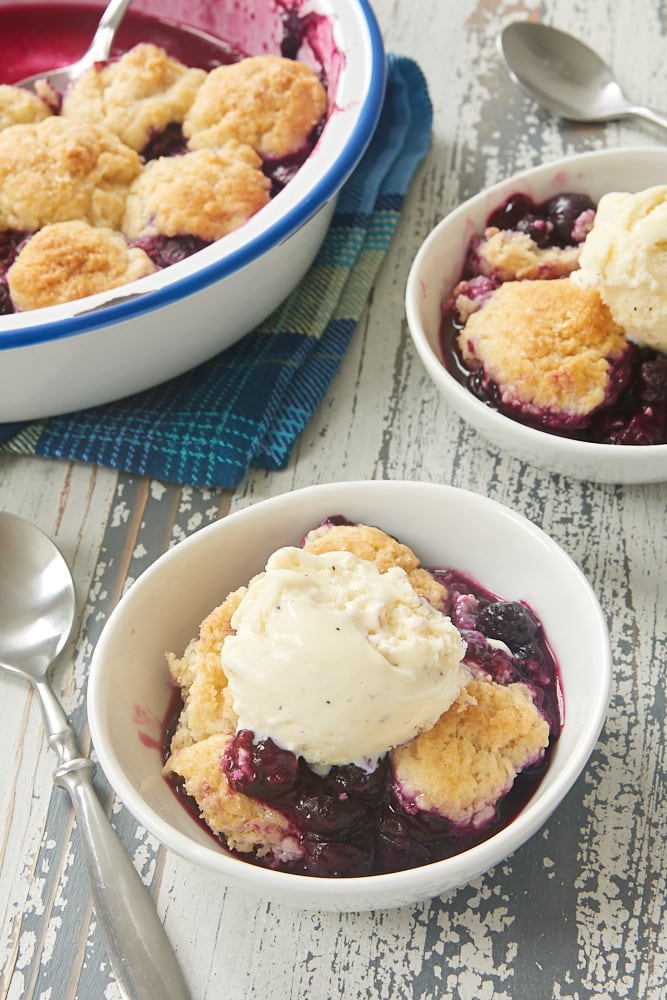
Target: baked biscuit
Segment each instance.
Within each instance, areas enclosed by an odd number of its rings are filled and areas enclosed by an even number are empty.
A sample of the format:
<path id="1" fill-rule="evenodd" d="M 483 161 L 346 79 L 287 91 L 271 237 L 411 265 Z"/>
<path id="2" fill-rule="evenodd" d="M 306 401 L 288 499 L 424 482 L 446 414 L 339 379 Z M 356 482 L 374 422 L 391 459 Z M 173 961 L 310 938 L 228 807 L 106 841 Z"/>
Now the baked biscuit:
<path id="1" fill-rule="evenodd" d="M 180 687 L 184 704 L 173 736 L 164 770 L 165 775 L 176 774 L 182 777 L 185 791 L 197 802 L 201 816 L 213 832 L 223 836 L 230 848 L 242 852 L 256 852 L 259 857 L 270 855 L 281 861 L 295 860 L 303 853 L 297 841 L 291 834 L 288 821 L 282 814 L 231 788 L 221 766 L 224 752 L 238 725 L 227 687 L 227 679 L 220 664 L 220 652 L 226 636 L 232 633 L 231 618 L 246 591 L 244 587 L 229 594 L 223 603 L 211 612 L 201 624 L 198 636 L 190 641 L 182 658 L 167 654 L 168 666 L 172 679 Z"/>
<path id="2" fill-rule="evenodd" d="M 210 613 L 201 624 L 198 636 L 190 641 L 182 657 L 176 657 L 172 652 L 166 656 L 171 677 L 180 689 L 184 705 L 170 747 L 170 752 L 174 753 L 183 747 L 220 733 L 231 735 L 236 731 L 237 721 L 227 689 L 227 678 L 221 666 L 220 654 L 225 637 L 233 633 L 231 618 L 247 588 L 241 588 L 227 596 L 224 602 Z"/>
<path id="3" fill-rule="evenodd" d="M 137 152 L 143 150 L 151 138 L 172 123 L 182 121 L 206 75 L 205 70 L 187 67 L 167 54 L 161 47 L 148 43 L 140 43 L 116 61 L 96 65 L 82 75 L 64 95 L 61 114 L 66 118 L 102 124 Z"/>
<path id="4" fill-rule="evenodd" d="M 421 810 L 435 812 L 458 825 L 480 826 L 493 817 L 497 800 L 509 791 L 517 774 L 526 767 L 541 760 L 549 740 L 549 725 L 533 703 L 529 688 L 519 682 L 504 686 L 489 680 L 472 680 L 453 705 L 433 727 L 390 753 L 400 797 L 417 805 Z"/>
<path id="5" fill-rule="evenodd" d="M 617 325 L 596 291 L 578 288 L 568 277 L 556 280 L 508 281 L 497 288 L 482 307 L 470 315 L 457 340 L 464 362 L 472 368 L 482 368 L 484 376 L 497 384 L 503 406 L 528 416 L 560 418 L 571 424 L 588 417 L 599 405 L 610 401 L 612 364 L 620 361 L 628 350 L 628 343 L 622 328 Z"/>
<path id="6" fill-rule="evenodd" d="M 209 241 L 214 241 L 238 228 L 270 200 L 270 182 L 260 169 L 261 161 L 251 148 L 232 141 L 221 149 L 203 149 L 175 157 L 161 157 L 148 163 L 129 189 L 121 229 L 129 239 L 135 239 L 147 235 L 160 234 L 170 237 L 187 234 Z"/>
<path id="7" fill-rule="evenodd" d="M 213 832 L 224 837 L 230 848 L 243 853 L 256 852 L 258 857 L 270 856 L 280 862 L 289 862 L 302 857 L 303 850 L 296 836 L 292 834 L 289 822 L 284 815 L 266 805 L 232 789 L 222 769 L 223 755 L 231 737 L 219 733 L 190 746 L 186 746 L 171 756 L 165 768 L 165 774 L 175 773 L 182 777 L 185 791 L 197 802 L 201 816 Z"/>
<path id="8" fill-rule="evenodd" d="M 20 311 L 45 307 L 77 299 L 120 286 L 153 272 L 156 268 L 143 250 L 128 247 L 122 235 L 108 228 L 92 227 L 83 221 L 68 221 L 45 226 L 25 243 L 8 273 L 9 290 L 15 308 Z"/>
<path id="9" fill-rule="evenodd" d="M 238 62 L 218 67 L 209 72 L 184 120 L 183 131 L 191 149 L 218 147 L 231 138 L 249 144 L 264 158 L 283 158 L 302 149 L 326 110 L 326 92 L 314 71 L 303 63 L 273 55 L 246 58 Z"/>
<path id="10" fill-rule="evenodd" d="M 398 566 L 404 570 L 416 592 L 429 600 L 434 607 L 442 610 L 447 595 L 446 590 L 427 570 L 421 568 L 416 555 L 409 547 L 399 542 L 379 528 L 366 525 L 347 525 L 325 524 L 310 531 L 305 539 L 303 547 L 308 551 L 318 554 L 333 551 L 350 551 L 359 558 L 373 562 L 382 573 L 394 566 Z"/>
<path id="11" fill-rule="evenodd" d="M 87 122 L 77 122 L 52 115 L 39 123 L 14 125 L 0 131 L 0 228 L 34 231 L 48 224 L 76 219 L 117 230 L 122 219 L 129 185 L 141 171 L 140 157 L 104 127 Z"/>
<path id="12" fill-rule="evenodd" d="M 485 230 L 483 238 L 475 245 L 473 252 L 477 272 L 502 282 L 515 280 L 562 277 L 568 275 L 578 267 L 581 249 L 579 245 L 561 248 L 557 247 L 540 248 L 529 234 L 512 230 L 501 230 L 494 227 L 490 227 Z"/>
<path id="13" fill-rule="evenodd" d="M 34 123 L 42 120 L 51 114 L 50 108 L 35 94 L 22 88 L 3 84 L 0 88 L 0 131 L 12 125 Z"/>

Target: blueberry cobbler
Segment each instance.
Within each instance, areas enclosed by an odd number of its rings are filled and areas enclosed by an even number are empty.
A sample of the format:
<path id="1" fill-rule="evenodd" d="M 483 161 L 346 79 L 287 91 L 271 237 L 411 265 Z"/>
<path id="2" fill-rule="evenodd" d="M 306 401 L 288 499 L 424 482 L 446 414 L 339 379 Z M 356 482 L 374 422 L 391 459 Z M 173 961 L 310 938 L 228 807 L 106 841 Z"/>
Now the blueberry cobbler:
<path id="1" fill-rule="evenodd" d="M 166 738 L 164 774 L 184 804 L 227 849 L 248 862 L 291 873 L 324 877 L 352 877 L 403 870 L 452 856 L 486 839 L 512 820 L 532 795 L 545 771 L 562 726 L 558 670 L 539 620 L 523 602 L 502 600 L 452 569 L 425 569 L 411 549 L 377 528 L 332 517 L 308 533 L 301 546 L 277 549 L 264 570 L 210 613 L 182 655 L 168 654 L 168 666 L 178 699 Z"/>
<path id="2" fill-rule="evenodd" d="M 250 56 L 207 69 L 186 66 L 158 45 L 138 43 L 119 58 L 91 67 L 63 94 L 54 91 L 42 80 L 35 95 L 10 85 L 0 85 L 0 315 L 58 304 L 119 286 L 177 262 L 242 226 L 288 183 L 313 148 L 327 108 L 326 89 L 313 69 L 285 55 Z"/>
<path id="3" fill-rule="evenodd" d="M 470 240 L 462 277 L 443 306 L 441 345 L 447 367 L 453 375 L 484 403 L 519 421 L 552 433 L 593 442 L 636 445 L 667 444 L 667 305 L 663 308 L 667 275 L 661 275 L 661 244 L 667 237 L 667 188 L 652 188 L 638 195 L 606 194 L 597 207 L 587 195 L 565 192 L 538 204 L 522 193 L 511 197 L 489 217 L 484 232 Z"/>

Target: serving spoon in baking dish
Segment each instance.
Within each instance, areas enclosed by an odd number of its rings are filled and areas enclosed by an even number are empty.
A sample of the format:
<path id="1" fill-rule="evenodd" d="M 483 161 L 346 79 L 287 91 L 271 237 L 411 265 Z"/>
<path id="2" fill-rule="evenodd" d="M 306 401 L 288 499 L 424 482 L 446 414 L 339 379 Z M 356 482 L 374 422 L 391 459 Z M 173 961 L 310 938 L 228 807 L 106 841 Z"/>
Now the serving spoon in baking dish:
<path id="1" fill-rule="evenodd" d="M 586 44 L 569 34 L 546 24 L 527 21 L 510 23 L 502 31 L 498 40 L 500 51 L 512 79 L 540 104 L 562 118 L 581 123 L 604 122 L 631 116 L 643 118 L 659 126 L 667 127 L 667 115 L 648 107 L 633 103 L 627 98 L 609 66 Z"/>
<path id="2" fill-rule="evenodd" d="M 108 59 L 115 36 L 131 0 L 110 0 L 101 18 L 91 43 L 85 54 L 74 63 L 58 68 L 39 72 L 16 82 L 12 85 L 35 92 L 35 84 L 42 80 L 55 91 L 63 93 L 70 84 L 94 64 Z"/>
<path id="3" fill-rule="evenodd" d="M 75 595 L 72 577 L 66 561 L 51 539 L 32 523 L 8 512 L 0 512 L 0 670 L 29 682 L 39 698 L 48 742 L 59 758 L 53 782 L 68 791 L 73 805 L 83 854 L 90 881 L 97 919 L 104 933 L 110 965 L 119 986 L 128 1000 L 188 1000 L 189 994 L 154 903 L 110 823 L 91 781 L 96 767 L 88 757 L 81 754 L 75 733 L 49 680 L 50 669 L 63 651 L 71 634 L 75 616 Z"/>

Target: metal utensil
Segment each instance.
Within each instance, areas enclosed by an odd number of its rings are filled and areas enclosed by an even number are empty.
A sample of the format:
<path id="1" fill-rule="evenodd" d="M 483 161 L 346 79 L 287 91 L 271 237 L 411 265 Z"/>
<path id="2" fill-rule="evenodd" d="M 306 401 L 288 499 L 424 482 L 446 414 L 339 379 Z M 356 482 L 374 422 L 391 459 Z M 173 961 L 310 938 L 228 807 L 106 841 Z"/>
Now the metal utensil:
<path id="1" fill-rule="evenodd" d="M 49 681 L 50 668 L 66 646 L 75 617 L 75 592 L 68 565 L 54 543 L 35 525 L 13 514 L 0 511 L 0 669 L 29 682 L 40 699 L 48 742 L 59 758 L 53 781 L 70 793 L 91 885 L 96 914 L 105 936 L 111 966 L 118 983 L 129 1000 L 187 1000 L 189 995 L 172 949 L 151 898 L 112 827 L 91 783 L 95 765 L 80 753 L 76 735 Z"/>
<path id="2" fill-rule="evenodd" d="M 562 118 L 584 123 L 603 122 L 630 116 L 637 116 L 663 127 L 667 127 L 667 115 L 653 109 L 631 102 L 625 95 L 609 66 L 587 45 L 565 32 L 541 23 L 524 21 L 508 24 L 501 33 L 498 40 L 500 51 L 512 79 L 540 104 Z"/>
<path id="3" fill-rule="evenodd" d="M 131 0 L 110 0 L 99 23 L 90 46 L 84 55 L 74 63 L 58 68 L 37 73 L 14 83 L 15 86 L 34 91 L 37 81 L 45 81 L 53 90 L 63 92 L 69 84 L 97 62 L 108 59 L 115 35 Z"/>

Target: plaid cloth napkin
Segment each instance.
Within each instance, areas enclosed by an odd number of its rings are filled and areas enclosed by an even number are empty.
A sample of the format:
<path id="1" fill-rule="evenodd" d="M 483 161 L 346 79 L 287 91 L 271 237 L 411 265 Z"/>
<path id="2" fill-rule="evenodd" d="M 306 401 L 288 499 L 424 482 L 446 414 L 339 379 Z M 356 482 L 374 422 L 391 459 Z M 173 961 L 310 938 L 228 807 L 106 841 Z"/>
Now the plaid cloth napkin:
<path id="1" fill-rule="evenodd" d="M 234 488 L 253 465 L 275 470 L 286 466 L 293 446 L 319 404 L 342 360 L 396 227 L 406 190 L 430 143 L 432 111 L 424 76 L 413 60 L 389 54 L 387 92 L 378 128 L 360 164 L 341 191 L 332 223 L 314 263 L 298 287 L 264 323 L 215 358 L 170 381 L 117 402 L 34 423 L 0 425 L 0 450 L 101 464 L 171 482 L 200 486 Z"/>

